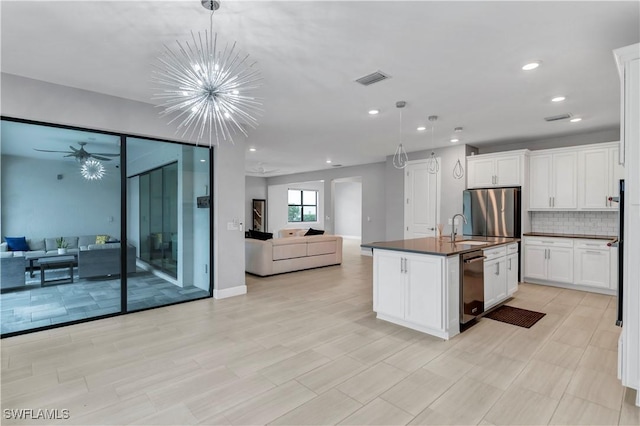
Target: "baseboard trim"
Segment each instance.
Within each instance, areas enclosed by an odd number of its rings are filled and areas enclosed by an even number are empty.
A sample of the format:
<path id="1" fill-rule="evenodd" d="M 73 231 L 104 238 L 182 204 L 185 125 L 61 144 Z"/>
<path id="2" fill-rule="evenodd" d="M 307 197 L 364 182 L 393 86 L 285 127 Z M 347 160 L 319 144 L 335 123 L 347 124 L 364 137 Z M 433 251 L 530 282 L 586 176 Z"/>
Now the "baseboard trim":
<path id="1" fill-rule="evenodd" d="M 213 295 L 215 299 L 222 299 L 242 295 L 247 293 L 247 285 L 242 285 L 238 286 L 217 290 L 219 289 L 214 289 L 214 293 Z"/>

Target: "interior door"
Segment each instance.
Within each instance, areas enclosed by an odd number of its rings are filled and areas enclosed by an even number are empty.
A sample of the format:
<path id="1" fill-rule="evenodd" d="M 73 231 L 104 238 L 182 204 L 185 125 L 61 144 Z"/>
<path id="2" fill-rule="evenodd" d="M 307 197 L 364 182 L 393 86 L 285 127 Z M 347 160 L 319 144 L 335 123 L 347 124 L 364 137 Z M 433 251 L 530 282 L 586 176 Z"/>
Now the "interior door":
<path id="1" fill-rule="evenodd" d="M 436 235 L 436 225 L 439 219 L 440 185 L 440 170 L 434 174 L 428 173 L 426 160 L 421 162 L 410 163 L 405 169 L 405 198 L 404 202 L 405 208 L 404 238 L 408 239 L 415 238 L 430 237 Z"/>

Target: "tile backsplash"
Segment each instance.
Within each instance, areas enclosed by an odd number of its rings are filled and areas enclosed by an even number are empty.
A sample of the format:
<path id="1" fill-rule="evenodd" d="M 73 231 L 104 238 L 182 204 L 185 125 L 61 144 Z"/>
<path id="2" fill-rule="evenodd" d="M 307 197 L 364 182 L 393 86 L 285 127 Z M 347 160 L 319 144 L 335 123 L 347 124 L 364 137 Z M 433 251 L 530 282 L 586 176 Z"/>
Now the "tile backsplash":
<path id="1" fill-rule="evenodd" d="M 612 236 L 618 235 L 618 215 L 617 211 L 579 212 L 564 211 L 562 212 L 531 212 L 531 220 L 532 232 L 559 233 Z"/>

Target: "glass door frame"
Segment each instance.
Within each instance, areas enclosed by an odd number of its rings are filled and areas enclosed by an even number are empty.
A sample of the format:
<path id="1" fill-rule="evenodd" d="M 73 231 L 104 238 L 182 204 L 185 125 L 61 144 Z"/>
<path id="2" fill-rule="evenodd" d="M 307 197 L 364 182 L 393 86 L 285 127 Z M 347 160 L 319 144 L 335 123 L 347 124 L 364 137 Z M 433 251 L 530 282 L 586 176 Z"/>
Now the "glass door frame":
<path id="1" fill-rule="evenodd" d="M 117 136 L 120 137 L 120 241 L 127 242 L 127 215 L 128 205 L 127 198 L 128 194 L 127 187 L 127 138 L 133 138 L 196 147 L 197 145 L 190 143 L 154 137 L 136 135 L 120 132 L 99 130 L 85 127 L 67 125 L 0 115 L 0 123 L 4 121 L 43 126 Z M 41 331 L 112 317 L 128 314 L 127 303 L 127 253 L 126 246 L 120 249 L 120 283 L 121 295 L 120 312 L 113 313 L 55 324 L 2 334 L 0 338 L 11 337 Z M 209 287 L 207 296 L 184 301 L 174 302 L 158 306 L 135 310 L 130 312 L 140 312 L 147 310 L 196 301 L 213 297 L 214 279 L 214 206 L 210 202 L 209 209 Z M 209 147 L 208 151 L 209 173 L 209 188 L 214 188 L 214 147 Z M 197 146 L 203 149 L 208 147 Z"/>

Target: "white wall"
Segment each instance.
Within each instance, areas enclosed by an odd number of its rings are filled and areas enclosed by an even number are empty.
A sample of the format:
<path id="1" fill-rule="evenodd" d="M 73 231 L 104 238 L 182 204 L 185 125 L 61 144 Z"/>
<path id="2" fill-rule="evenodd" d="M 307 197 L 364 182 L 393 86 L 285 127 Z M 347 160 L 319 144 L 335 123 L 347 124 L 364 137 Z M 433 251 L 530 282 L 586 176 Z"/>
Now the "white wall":
<path id="1" fill-rule="evenodd" d="M 4 116 L 97 129 L 179 141 L 183 139 L 174 133 L 176 128 L 168 124 L 166 118 L 159 118 L 158 109 L 148 104 L 26 78 L 2 72 L 0 108 Z M 226 223 L 244 217 L 244 194 L 245 190 L 244 167 L 244 144 L 241 140 L 232 145 L 226 143 L 215 149 L 214 178 L 216 190 L 212 192 L 215 209 L 214 220 L 214 247 L 219 248 L 215 257 L 214 278 L 215 296 L 222 297 L 246 292 L 244 276 L 244 240 L 242 232 L 227 230 Z"/>
<path id="2" fill-rule="evenodd" d="M 119 239 L 120 235 L 120 178 L 118 169 L 110 170 L 101 180 L 89 181 L 81 176 L 78 163 L 70 161 L 46 160 L 3 155 L 1 159 L 1 206 L 2 236 L 24 236 L 34 238 L 107 234 Z M 58 174 L 62 175 L 62 180 L 57 179 Z"/>
<path id="3" fill-rule="evenodd" d="M 291 183 L 280 185 L 268 185 L 268 192 L 267 205 L 268 213 L 268 231 L 277 234 L 279 230 L 287 228 L 304 228 L 325 229 L 325 183 L 320 181 L 313 181 L 309 182 L 303 182 Z M 318 191 L 318 204 L 317 215 L 318 221 L 314 222 L 304 222 L 288 223 L 288 190 L 293 189 L 314 190 Z"/>
<path id="4" fill-rule="evenodd" d="M 335 234 L 346 237 L 361 238 L 362 234 L 362 183 L 357 181 L 339 181 L 334 181 L 334 206 Z"/>
<path id="5" fill-rule="evenodd" d="M 386 177 L 385 170 L 385 163 L 375 163 L 363 165 L 327 169 L 318 171 L 267 178 L 268 185 L 283 185 L 289 183 L 324 180 L 324 206 L 326 207 L 324 229 L 329 233 L 334 233 L 334 223 L 332 217 L 326 218 L 328 212 L 332 211 L 333 207 L 331 199 L 331 185 L 333 180 L 357 176 L 362 177 L 362 242 L 384 241 L 385 237 L 386 214 L 385 181 Z"/>
<path id="6" fill-rule="evenodd" d="M 245 217 L 244 221 L 246 230 L 252 229 L 253 223 L 253 210 L 252 199 L 267 199 L 267 185 L 266 178 L 262 177 L 245 176 Z M 269 203 L 267 203 L 267 222 L 269 222 L 268 213 L 270 209 Z"/>

